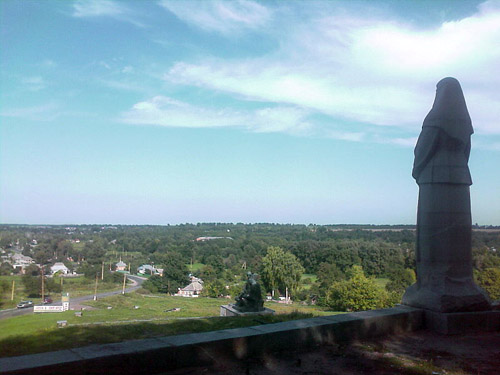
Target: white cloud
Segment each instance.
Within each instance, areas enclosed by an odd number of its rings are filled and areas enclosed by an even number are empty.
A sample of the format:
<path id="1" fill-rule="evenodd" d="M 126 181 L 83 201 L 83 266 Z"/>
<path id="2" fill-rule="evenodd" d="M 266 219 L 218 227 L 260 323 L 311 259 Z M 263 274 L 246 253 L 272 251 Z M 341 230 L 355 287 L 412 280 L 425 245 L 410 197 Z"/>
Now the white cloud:
<path id="1" fill-rule="evenodd" d="M 325 135 L 329 138 L 346 141 L 356 142 L 360 142 L 366 139 L 366 134 L 362 132 L 346 132 L 335 130 L 328 130 Z"/>
<path id="2" fill-rule="evenodd" d="M 21 81 L 26 88 L 31 91 L 39 91 L 45 88 L 46 87 L 46 83 L 42 77 L 40 76 L 32 76 L 30 77 L 23 77 Z"/>
<path id="3" fill-rule="evenodd" d="M 395 19 L 338 10 L 338 3 L 322 3 L 325 8 L 285 22 L 278 14 L 274 18 L 274 36 L 279 42 L 280 50 L 252 59 L 232 59 L 204 58 L 199 62 L 187 61 L 175 63 L 163 77 L 170 83 L 194 86 L 220 91 L 247 100 L 256 100 L 283 106 L 292 106 L 353 122 L 405 128 L 414 134 L 419 131 L 422 121 L 432 104 L 436 81 L 446 76 L 454 76 L 461 80 L 477 133 L 500 134 L 500 89 L 500 76 L 497 72 L 500 65 L 500 11 L 499 1 L 484 3 L 474 15 L 460 20 L 444 23 L 436 28 L 419 29 Z M 232 29 L 238 22 L 229 20 L 227 28 L 216 23 L 215 3 L 210 3 L 198 12 L 176 10 L 179 18 L 203 28 L 220 31 Z M 164 7 L 180 8 L 179 2 L 161 2 Z M 197 20 L 186 13 L 202 14 L 204 19 Z M 410 144 L 410 140 L 399 139 L 395 143 Z"/>
<path id="4" fill-rule="evenodd" d="M 239 127 L 258 132 L 285 132 L 299 134 L 306 132 L 312 127 L 306 120 L 308 113 L 297 108 L 291 107 L 280 107 L 266 108 L 253 111 L 249 110 L 215 109 L 195 106 L 163 96 L 156 96 L 149 100 L 137 103 L 127 112 L 122 115 L 121 121 L 126 123 L 144 125 L 154 125 L 170 127 L 199 128 L 234 127 Z"/>
<path id="5" fill-rule="evenodd" d="M 59 106 L 55 103 L 49 103 L 44 105 L 27 107 L 18 108 L 14 108 L 0 112 L 0 116 L 7 117 L 16 118 L 33 121 L 50 121 L 54 120 L 60 116 Z"/>
<path id="6" fill-rule="evenodd" d="M 130 73 L 132 73 L 134 71 L 133 67 L 128 65 L 128 66 L 123 67 L 121 71 L 121 72 L 125 74 Z"/>
<path id="7" fill-rule="evenodd" d="M 182 1 L 168 0 L 162 0 L 158 4 L 175 15 L 175 16 L 191 25 L 205 30 L 219 32 L 224 34 L 228 34 L 238 32 L 242 29 L 256 29 L 265 25 L 271 19 L 271 11 L 261 4 L 251 1 L 244 0 L 226 1 L 198 1 L 186 0 Z"/>
<path id="8" fill-rule="evenodd" d="M 103 17 L 110 17 L 122 21 L 131 23 L 136 26 L 141 27 L 145 27 L 142 23 L 138 21 L 132 11 L 121 3 L 109 0 L 78 0 L 73 5 L 73 16 L 80 18 Z"/>
<path id="9" fill-rule="evenodd" d="M 57 63 L 50 59 L 46 59 L 42 61 L 40 65 L 43 67 L 48 68 L 53 68 L 57 66 Z"/>
<path id="10" fill-rule="evenodd" d="M 99 63 L 98 64 L 103 67 L 107 69 L 108 70 L 112 69 L 111 68 L 111 67 L 107 62 L 103 61 L 99 61 Z"/>

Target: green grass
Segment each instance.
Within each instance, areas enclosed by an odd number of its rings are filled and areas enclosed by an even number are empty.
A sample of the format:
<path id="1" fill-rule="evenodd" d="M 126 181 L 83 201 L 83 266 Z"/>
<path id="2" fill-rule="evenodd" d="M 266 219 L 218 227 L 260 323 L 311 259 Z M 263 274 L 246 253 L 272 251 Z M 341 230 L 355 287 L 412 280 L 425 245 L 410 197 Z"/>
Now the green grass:
<path id="1" fill-rule="evenodd" d="M 113 296 L 101 300 L 89 302 L 96 310 L 85 310 L 82 317 L 76 317 L 73 311 L 58 313 L 32 314 L 0 320 L 0 357 L 10 356 L 56 350 L 87 345 L 91 343 L 102 343 L 194 332 L 199 332 L 277 322 L 323 315 L 331 315 L 336 313 L 312 306 L 288 305 L 270 302 L 266 302 L 265 306 L 275 310 L 276 314 L 272 316 L 218 318 L 220 305 L 232 302 L 226 299 L 172 297 L 163 295 L 145 296 L 135 293 Z M 62 329 L 56 328 L 58 320 L 67 320 L 69 326 Z M 181 309 L 179 311 L 165 312 L 176 307 Z M 140 306 L 136 310 L 133 306 Z M 150 320 L 145 322 L 140 320 Z"/>
<path id="2" fill-rule="evenodd" d="M 21 281 L 21 276 L 15 275 L 9 276 L 0 276 L 0 280 L 4 280 L 8 282 L 9 288 L 7 292 L 0 296 L 0 309 L 4 309 L 15 308 L 16 306 L 23 298 L 24 287 Z M 15 281 L 14 298 L 11 302 L 12 281 Z"/>
<path id="3" fill-rule="evenodd" d="M 186 266 L 190 272 L 194 272 L 198 271 L 204 267 L 206 265 L 202 263 L 193 263 L 192 265 L 190 264 L 186 264 Z"/>
<path id="4" fill-rule="evenodd" d="M 301 277 L 301 281 L 304 281 L 306 279 L 310 279 L 311 281 L 311 283 L 315 283 L 317 280 L 317 276 L 314 274 L 303 274 Z"/>
<path id="5" fill-rule="evenodd" d="M 0 296 L 0 309 L 4 309 L 15 308 L 18 303 L 23 300 L 30 300 L 37 304 L 41 302 L 41 298 L 36 298 L 28 297 L 24 290 L 24 287 L 22 283 L 22 276 L 16 275 L 12 276 L 0 276 L 0 280 L 6 280 L 11 287 L 13 279 L 15 282 L 14 300 L 11 301 L 11 288 L 7 292 Z M 95 281 L 86 279 L 83 277 L 69 278 L 63 278 L 63 286 L 62 293 L 70 293 L 70 297 L 76 297 L 94 294 Z M 122 283 L 104 283 L 99 280 L 98 287 L 98 293 L 120 290 L 122 287 Z M 61 296 L 61 293 L 51 293 L 51 298 L 55 301 L 60 300 Z M 57 282 L 59 282 L 59 278 L 56 278 Z"/>

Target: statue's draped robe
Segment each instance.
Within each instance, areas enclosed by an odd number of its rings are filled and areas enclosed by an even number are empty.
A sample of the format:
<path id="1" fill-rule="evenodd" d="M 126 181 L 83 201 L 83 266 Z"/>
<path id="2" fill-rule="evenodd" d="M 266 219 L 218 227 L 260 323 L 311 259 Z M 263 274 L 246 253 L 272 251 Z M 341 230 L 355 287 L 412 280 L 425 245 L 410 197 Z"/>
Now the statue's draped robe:
<path id="1" fill-rule="evenodd" d="M 417 282 L 407 290 L 403 298 L 403 303 L 442 312 L 479 310 L 489 308 L 489 302 L 483 291 L 474 284 L 472 272 L 471 245 L 471 211 L 469 187 L 472 183 L 468 162 L 471 147 L 470 138 L 473 130 L 461 88 L 457 80 L 453 78 L 445 78 L 438 83 L 435 101 L 433 107 L 425 119 L 415 150 L 415 160 L 412 174 L 419 186 L 416 253 L 417 269 Z"/>

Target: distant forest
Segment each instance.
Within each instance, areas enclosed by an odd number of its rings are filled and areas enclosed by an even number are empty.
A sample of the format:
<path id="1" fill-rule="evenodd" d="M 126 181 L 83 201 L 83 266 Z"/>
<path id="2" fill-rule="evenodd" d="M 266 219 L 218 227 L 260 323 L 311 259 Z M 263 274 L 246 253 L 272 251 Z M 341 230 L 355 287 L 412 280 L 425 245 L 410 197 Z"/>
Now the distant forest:
<path id="1" fill-rule="evenodd" d="M 337 225 L 310 225 L 201 223 L 166 226 L 92 225 L 54 226 L 0 225 L 0 249 L 16 245 L 43 263 L 49 258 L 54 258 L 62 261 L 69 257 L 76 261 L 83 258 L 88 262 L 97 264 L 111 256 L 130 257 L 133 266 L 155 261 L 167 252 L 178 252 L 186 263 L 209 263 L 211 257 L 221 258 L 226 267 L 246 264 L 248 268 L 258 271 L 261 259 L 269 246 L 277 246 L 294 254 L 301 261 L 306 273 L 317 273 L 322 262 L 334 263 L 343 271 L 353 265 L 361 265 L 368 275 L 382 276 L 395 266 L 414 267 L 415 226 Z M 500 227 L 489 227 L 473 231 L 473 250 L 475 255 L 493 253 L 500 248 Z M 481 259 L 476 259 L 475 267 L 481 269 Z M 32 247 L 34 239 L 38 246 Z M 201 237 L 209 238 L 196 241 Z M 213 239 L 209 237 L 224 237 Z"/>
<path id="2" fill-rule="evenodd" d="M 304 293 L 324 295 L 329 284 L 352 276 L 353 266 L 358 266 L 367 277 L 387 278 L 393 281 L 406 277 L 404 273 L 415 269 L 415 226 L 337 225 L 313 225 L 200 223 L 161 226 L 97 225 L 57 226 L 0 225 L 0 247 L 5 251 L 14 247 L 40 264 L 63 262 L 71 269 L 100 269 L 102 262 L 112 265 L 121 259 L 129 264 L 133 273 L 143 263 L 165 268 L 168 277 L 168 268 L 185 273 L 192 272 L 209 282 L 222 279 L 229 283 L 234 275 L 243 276 L 246 272 L 265 273 L 265 258 L 269 249 L 278 247 L 286 253 L 291 253 L 300 262 L 300 271 L 318 276 L 305 282 L 315 284 L 301 291 Z M 500 274 L 500 227 L 476 227 L 473 231 L 473 266 L 477 276 L 486 270 L 497 269 Z M 411 279 L 400 286 L 400 293 Z M 297 283 L 294 293 L 300 295 Z M 200 266 L 188 270 L 191 264 Z M 302 294 L 301 299 L 309 297 Z"/>

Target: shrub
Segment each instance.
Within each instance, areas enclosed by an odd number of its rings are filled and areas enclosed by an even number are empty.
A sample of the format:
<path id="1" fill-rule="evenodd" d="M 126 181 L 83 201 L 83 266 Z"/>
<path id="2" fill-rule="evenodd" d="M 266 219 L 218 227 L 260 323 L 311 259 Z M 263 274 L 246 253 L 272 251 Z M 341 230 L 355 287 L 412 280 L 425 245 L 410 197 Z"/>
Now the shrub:
<path id="1" fill-rule="evenodd" d="M 333 283 L 329 290 L 326 298 L 326 302 L 329 307 L 338 311 L 359 311 L 380 308 L 387 306 L 389 298 L 387 292 L 379 288 L 376 284 L 374 279 L 365 276 L 361 266 L 353 266 L 349 273 L 350 279 Z"/>

